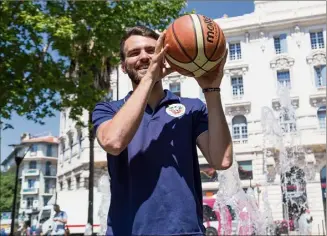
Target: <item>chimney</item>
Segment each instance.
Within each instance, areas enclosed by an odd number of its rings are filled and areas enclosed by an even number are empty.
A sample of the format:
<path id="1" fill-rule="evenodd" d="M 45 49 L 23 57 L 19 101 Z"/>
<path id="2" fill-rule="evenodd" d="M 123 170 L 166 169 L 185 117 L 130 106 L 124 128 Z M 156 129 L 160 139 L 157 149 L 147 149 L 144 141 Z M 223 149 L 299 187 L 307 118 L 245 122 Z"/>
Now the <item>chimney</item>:
<path id="1" fill-rule="evenodd" d="M 29 140 L 30 138 L 30 134 L 28 133 L 23 133 L 20 138 L 22 142 L 24 140 Z"/>

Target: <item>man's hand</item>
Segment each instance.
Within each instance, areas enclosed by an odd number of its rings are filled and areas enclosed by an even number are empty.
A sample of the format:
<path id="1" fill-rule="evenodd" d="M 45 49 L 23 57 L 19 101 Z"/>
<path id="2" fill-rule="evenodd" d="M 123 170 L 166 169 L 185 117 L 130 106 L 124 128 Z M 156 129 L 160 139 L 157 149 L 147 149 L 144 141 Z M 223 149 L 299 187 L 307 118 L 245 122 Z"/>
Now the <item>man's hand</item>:
<path id="1" fill-rule="evenodd" d="M 169 67 L 166 67 L 164 62 L 165 58 L 165 55 L 168 49 L 169 45 L 167 43 L 164 47 L 164 42 L 166 31 L 166 29 L 159 37 L 157 41 L 157 42 L 154 55 L 152 57 L 151 62 L 148 69 L 146 74 L 145 77 L 151 79 L 155 82 L 159 81 L 163 78 L 174 71 Z"/>
<path id="2" fill-rule="evenodd" d="M 196 79 L 199 85 L 202 89 L 207 88 L 215 88 L 220 87 L 221 81 L 223 77 L 224 73 L 223 72 L 227 57 L 228 53 L 228 51 L 226 48 L 226 52 L 223 58 L 219 64 L 216 70 L 215 70 L 195 79 Z"/>

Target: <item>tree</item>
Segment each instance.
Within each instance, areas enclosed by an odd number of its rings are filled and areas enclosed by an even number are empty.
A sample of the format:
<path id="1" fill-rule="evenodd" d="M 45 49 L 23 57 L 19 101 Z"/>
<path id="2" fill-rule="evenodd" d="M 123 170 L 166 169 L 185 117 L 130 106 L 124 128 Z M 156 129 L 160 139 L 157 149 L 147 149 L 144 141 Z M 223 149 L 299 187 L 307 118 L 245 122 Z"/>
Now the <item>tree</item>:
<path id="1" fill-rule="evenodd" d="M 3 19 L 0 23 L 1 36 L 0 51 L 0 70 L 6 72 L 0 76 L 0 95 L 0 106 L 4 108 L 0 112 L 0 116 L 8 119 L 14 110 L 20 115 L 24 115 L 28 118 L 41 123 L 44 116 L 53 116 L 53 109 L 70 108 L 70 118 L 77 120 L 80 125 L 86 125 L 89 131 L 90 150 L 89 207 L 88 222 L 92 224 L 93 209 L 92 204 L 93 198 L 94 138 L 90 117 L 95 103 L 103 99 L 109 91 L 111 69 L 117 66 L 119 61 L 119 42 L 126 29 L 136 25 L 145 25 L 158 30 L 163 30 L 176 18 L 185 13 L 182 10 L 186 4 L 186 0 L 117 1 L 57 1 L 37 2 L 21 1 L 17 2 L 5 1 L 1 3 L 0 14 Z M 87 125 L 79 118 L 84 109 L 90 113 Z"/>
<path id="2" fill-rule="evenodd" d="M 13 199 L 14 195 L 15 179 L 15 168 L 13 168 L 9 170 L 10 171 L 0 173 L 0 193 L 1 191 L 0 198 L 0 212 L 11 212 L 12 210 Z M 20 193 L 20 186 L 18 186 L 17 203 L 19 203 L 20 196 L 19 191 Z"/>

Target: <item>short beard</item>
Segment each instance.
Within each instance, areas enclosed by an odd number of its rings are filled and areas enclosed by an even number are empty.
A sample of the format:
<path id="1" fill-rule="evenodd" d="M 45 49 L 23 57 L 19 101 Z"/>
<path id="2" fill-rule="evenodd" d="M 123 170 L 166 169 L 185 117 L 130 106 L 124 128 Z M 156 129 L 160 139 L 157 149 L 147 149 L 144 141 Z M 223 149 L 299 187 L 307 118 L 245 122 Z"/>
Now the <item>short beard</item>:
<path id="1" fill-rule="evenodd" d="M 133 83 L 137 85 L 139 85 L 140 81 L 141 81 L 142 77 L 139 76 L 136 70 L 132 69 L 126 68 L 126 72 L 131 80 L 132 82 Z"/>

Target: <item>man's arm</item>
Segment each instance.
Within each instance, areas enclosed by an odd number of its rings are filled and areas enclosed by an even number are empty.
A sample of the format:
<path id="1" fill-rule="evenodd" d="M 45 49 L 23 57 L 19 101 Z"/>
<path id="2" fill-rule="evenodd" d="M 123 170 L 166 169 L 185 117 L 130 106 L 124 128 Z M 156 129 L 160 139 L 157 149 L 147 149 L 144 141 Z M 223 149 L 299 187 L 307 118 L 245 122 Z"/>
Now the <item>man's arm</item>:
<path id="1" fill-rule="evenodd" d="M 119 155 L 123 151 L 134 136 L 139 126 L 142 119 L 145 108 L 151 91 L 153 86 L 152 80 L 143 78 L 137 88 L 131 96 L 123 106 L 112 119 L 105 122 L 100 125 L 97 131 L 97 138 L 100 144 L 105 151 L 113 155 Z"/>
<path id="2" fill-rule="evenodd" d="M 150 94 L 155 83 L 160 80 L 169 73 L 172 71 L 164 67 L 163 62 L 164 55 L 168 48 L 168 46 L 163 47 L 165 32 L 160 35 L 160 36 L 157 42 L 156 48 L 147 72 L 131 96 L 119 111 L 115 115 L 112 119 L 107 121 L 100 125 L 97 131 L 97 138 L 99 143 L 106 152 L 116 156 L 120 154 L 128 145 L 134 136 L 141 122 Z"/>
<path id="3" fill-rule="evenodd" d="M 207 106 L 208 114 L 208 131 L 204 132 L 198 136 L 197 141 L 198 146 L 210 165 L 217 170 L 223 170 L 227 169 L 232 165 L 233 161 L 233 154 L 232 141 L 230 133 L 223 110 L 222 105 L 220 93 L 221 92 L 215 91 L 211 92 L 205 92 L 205 97 Z M 228 52 L 226 53 L 217 70 L 217 71 L 199 78 L 196 78 L 201 88 L 216 88 L 220 86 L 221 80 L 223 77 L 223 70 L 226 60 Z"/>
<path id="4" fill-rule="evenodd" d="M 232 165 L 233 159 L 232 154 L 233 156 L 232 143 L 231 136 L 229 130 L 223 110 L 221 102 L 220 94 L 216 92 L 210 92 L 205 94 L 207 104 L 208 112 L 208 131 L 203 132 L 197 139 L 197 143 L 202 153 L 210 165 L 217 170 L 223 170 L 228 169 Z"/>

